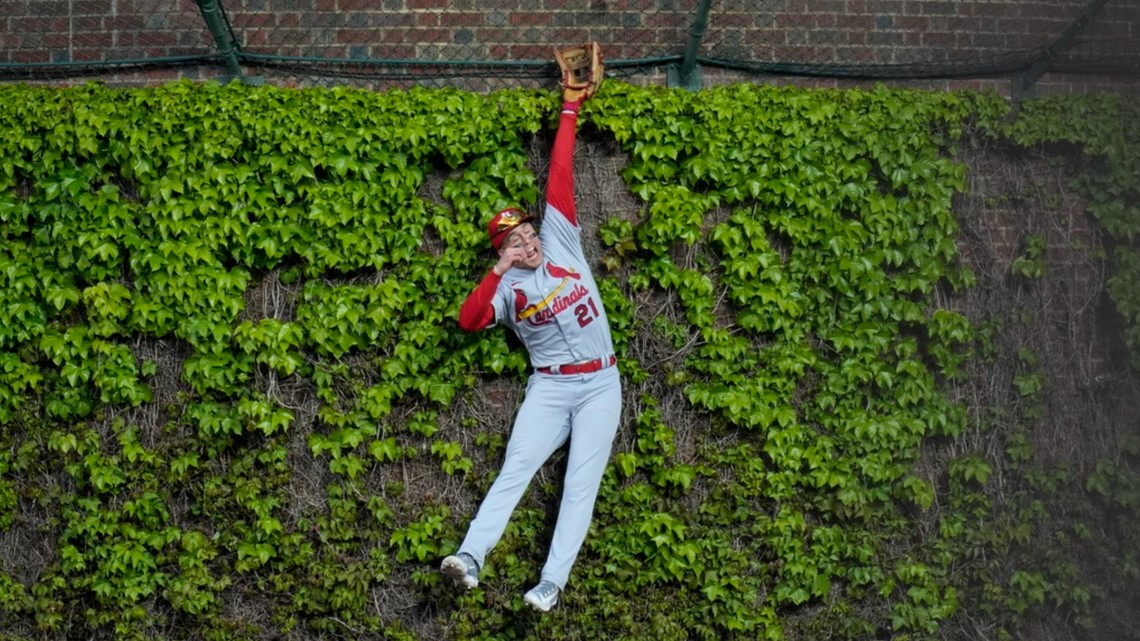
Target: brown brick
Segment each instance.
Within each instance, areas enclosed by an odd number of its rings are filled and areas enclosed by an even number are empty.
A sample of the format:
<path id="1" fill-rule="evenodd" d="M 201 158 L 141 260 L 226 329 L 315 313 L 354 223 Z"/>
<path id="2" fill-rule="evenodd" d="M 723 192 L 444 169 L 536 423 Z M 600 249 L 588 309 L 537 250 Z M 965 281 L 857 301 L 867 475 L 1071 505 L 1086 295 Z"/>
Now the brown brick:
<path id="1" fill-rule="evenodd" d="M 26 17 L 26 4 L 23 4 L 15 2 L 6 2 L 4 8 L 8 10 L 5 13 L 5 18 L 12 19 L 10 18 Z M 9 47 L 4 47 L 0 48 L 0 52 L 2 52 Z M 0 58 L 0 59 L 11 62 L 9 58 Z M 3 22 L 0 20 L 0 27 L 4 26 Z"/>
<path id="2" fill-rule="evenodd" d="M 878 46 L 898 46 L 903 44 L 903 35 L 899 32 L 872 32 L 867 34 L 867 44 Z"/>
<path id="3" fill-rule="evenodd" d="M 908 31 L 924 31 L 929 29 L 931 20 L 929 16 L 902 15 L 904 16 L 894 16 L 894 26 L 898 29 Z"/>
<path id="4" fill-rule="evenodd" d="M 56 17 L 34 16 L 32 17 L 13 17 L 11 20 L 12 29 L 20 33 L 37 32 L 59 32 L 68 30 L 68 20 L 64 17 Z"/>
<path id="5" fill-rule="evenodd" d="M 1026 2 L 1012 3 L 1011 10 L 1007 15 L 1017 15 L 1025 17 L 1064 17 L 1068 22 L 1077 17 L 1079 9 L 1079 5 L 1074 5 L 1068 8 L 1060 8 L 1054 4 L 1038 1 L 1036 2 Z"/>
<path id="6" fill-rule="evenodd" d="M 552 14 L 548 13 L 527 13 L 519 12 L 510 15 L 510 23 L 514 25 L 525 26 L 540 26 L 552 24 Z"/>
<path id="7" fill-rule="evenodd" d="M 477 26 L 484 24 L 484 14 L 477 12 L 445 12 L 439 15 L 439 24 L 443 26 Z"/>
<path id="8" fill-rule="evenodd" d="M 451 31 L 446 29 L 414 28 L 409 30 L 406 36 L 406 41 L 418 43 L 443 43 L 450 42 L 451 38 Z"/>
<path id="9" fill-rule="evenodd" d="M 31 2 L 23 3 L 24 11 L 23 15 L 34 16 L 51 16 L 59 14 L 67 10 L 58 2 L 41 1 L 37 2 Z"/>
<path id="10" fill-rule="evenodd" d="M 811 15 L 800 13 L 795 14 L 784 14 L 777 17 L 775 23 L 778 28 L 795 28 L 806 29 L 814 27 L 814 19 Z"/>
<path id="11" fill-rule="evenodd" d="M 103 48 L 73 48 L 68 51 L 68 62 L 88 62 L 105 60 L 104 53 L 107 50 Z"/>
<path id="12" fill-rule="evenodd" d="M 550 57 L 550 52 L 546 45 L 530 45 L 522 44 L 509 47 L 511 59 L 526 60 L 542 59 Z"/>
<path id="13" fill-rule="evenodd" d="M 267 44 L 269 32 L 266 30 L 252 30 L 245 33 L 242 38 L 246 48 L 257 47 Z"/>
<path id="14" fill-rule="evenodd" d="M 270 13 L 255 13 L 245 15 L 242 24 L 247 30 L 261 30 L 265 28 L 274 26 L 276 21 L 274 15 Z"/>
<path id="15" fill-rule="evenodd" d="M 67 48 L 70 44 L 70 38 L 68 34 L 51 33 L 43 35 L 40 46 L 51 48 Z"/>
<path id="16" fill-rule="evenodd" d="M 874 29 L 876 24 L 876 17 L 869 15 L 849 15 L 844 18 L 843 23 L 844 27 L 855 32 L 868 32 Z"/>
<path id="17" fill-rule="evenodd" d="M 833 28 L 841 24 L 841 20 L 835 14 L 827 13 L 816 13 L 814 16 L 815 26 L 824 29 Z"/>
<path id="18" fill-rule="evenodd" d="M 998 20 L 998 27 L 1000 32 L 1007 34 L 1013 34 L 1028 33 L 1029 29 L 1028 21 L 1022 18 L 1004 18 Z"/>
<path id="19" fill-rule="evenodd" d="M 13 61 L 19 63 L 50 62 L 50 55 L 48 51 L 41 49 L 34 50 L 22 49 L 13 53 Z"/>
<path id="20" fill-rule="evenodd" d="M 69 12 L 71 16 L 90 15 L 103 15 L 107 14 L 107 3 L 96 0 L 76 0 L 70 4 Z"/>
<path id="21" fill-rule="evenodd" d="M 920 42 L 921 46 L 929 48 L 954 48 L 956 45 L 956 34 L 951 32 L 925 32 L 920 34 Z"/>
<path id="22" fill-rule="evenodd" d="M 952 16 L 947 19 L 947 30 L 958 32 L 962 31 L 973 32 L 981 30 L 981 22 L 978 18 L 971 16 Z"/>
<path id="23" fill-rule="evenodd" d="M 156 47 L 177 45 L 176 35 L 168 32 L 145 32 L 139 35 L 138 42 L 139 46 L 149 46 Z"/>
<path id="24" fill-rule="evenodd" d="M 820 45 L 845 45 L 849 43 L 849 32 L 838 30 L 815 30 L 808 33 L 808 42 Z"/>
<path id="25" fill-rule="evenodd" d="M 955 3 L 947 1 L 928 1 L 919 3 L 921 10 L 921 14 L 926 15 L 956 15 L 956 10 Z"/>
<path id="26" fill-rule="evenodd" d="M 113 47 L 114 41 L 112 32 L 100 32 L 98 33 L 90 33 L 76 34 L 73 39 L 73 46 L 78 47 L 86 47 L 90 48 L 97 47 L 101 47 L 108 48 Z"/>
<path id="27" fill-rule="evenodd" d="M 1003 35 L 988 33 L 975 33 L 969 35 L 969 42 L 970 46 L 981 48 L 1000 49 L 1006 48 L 1007 44 L 1007 38 Z"/>
<path id="28" fill-rule="evenodd" d="M 449 4 L 449 0 L 406 0 L 406 7 L 411 10 L 424 9 L 446 9 Z"/>
<path id="29" fill-rule="evenodd" d="M 72 19 L 72 27 L 74 31 L 79 33 L 86 32 L 96 32 L 104 29 L 102 16 L 82 16 Z"/>
<path id="30" fill-rule="evenodd" d="M 371 30 L 342 28 L 336 31 L 335 42 L 339 44 L 358 43 L 365 43 L 374 39 L 374 32 Z"/>

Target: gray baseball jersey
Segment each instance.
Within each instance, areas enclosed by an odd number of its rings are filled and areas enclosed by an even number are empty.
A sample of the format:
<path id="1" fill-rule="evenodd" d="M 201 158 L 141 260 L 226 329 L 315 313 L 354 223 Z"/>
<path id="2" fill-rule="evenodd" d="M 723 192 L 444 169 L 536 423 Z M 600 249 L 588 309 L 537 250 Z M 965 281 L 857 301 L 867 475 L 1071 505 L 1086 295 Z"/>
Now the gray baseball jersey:
<path id="1" fill-rule="evenodd" d="M 493 303 L 496 322 L 511 328 L 525 345 L 534 368 L 575 363 L 609 356 L 614 350 L 608 322 L 599 291 L 582 249 L 580 227 L 570 222 L 563 213 L 548 203 L 539 233 L 545 264 L 536 270 L 513 268 L 505 273 L 498 286 Z"/>

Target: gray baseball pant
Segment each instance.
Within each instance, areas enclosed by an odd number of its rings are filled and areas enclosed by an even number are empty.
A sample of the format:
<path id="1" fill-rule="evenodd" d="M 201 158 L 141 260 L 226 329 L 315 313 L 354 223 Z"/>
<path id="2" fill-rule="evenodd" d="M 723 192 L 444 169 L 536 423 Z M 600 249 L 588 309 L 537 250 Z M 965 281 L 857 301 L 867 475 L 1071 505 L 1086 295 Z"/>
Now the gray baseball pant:
<path id="1" fill-rule="evenodd" d="M 599 486 L 609 458 L 621 411 L 621 384 L 617 366 L 591 373 L 578 375 L 550 375 L 535 373 L 529 379 L 524 400 L 515 420 L 502 468 L 471 523 L 459 551 L 469 553 L 482 568 L 485 557 L 500 539 L 512 513 L 538 469 L 569 438 L 570 444 L 562 499 L 550 549 L 541 577 L 563 588 L 589 528 Z"/>

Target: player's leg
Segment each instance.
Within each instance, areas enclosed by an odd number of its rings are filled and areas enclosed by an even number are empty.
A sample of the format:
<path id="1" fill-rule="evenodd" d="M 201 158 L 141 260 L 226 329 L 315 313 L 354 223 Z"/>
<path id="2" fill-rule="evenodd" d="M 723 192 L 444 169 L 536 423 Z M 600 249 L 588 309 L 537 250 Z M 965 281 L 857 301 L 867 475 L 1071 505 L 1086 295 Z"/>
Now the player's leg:
<path id="1" fill-rule="evenodd" d="M 589 527 L 599 486 L 610 456 L 612 443 L 620 421 L 621 403 L 621 384 L 617 368 L 608 368 L 591 377 L 588 390 L 583 390 L 572 423 L 566 476 L 561 504 L 548 558 L 542 572 L 542 579 L 563 588 Z"/>
<path id="2" fill-rule="evenodd" d="M 570 432 L 569 409 L 573 399 L 568 397 L 548 377 L 534 376 L 530 380 L 524 401 L 516 417 L 505 455 L 503 466 L 470 525 L 460 551 L 469 554 L 481 568 L 486 555 L 500 539 L 512 513 L 538 469 L 566 440 Z"/>

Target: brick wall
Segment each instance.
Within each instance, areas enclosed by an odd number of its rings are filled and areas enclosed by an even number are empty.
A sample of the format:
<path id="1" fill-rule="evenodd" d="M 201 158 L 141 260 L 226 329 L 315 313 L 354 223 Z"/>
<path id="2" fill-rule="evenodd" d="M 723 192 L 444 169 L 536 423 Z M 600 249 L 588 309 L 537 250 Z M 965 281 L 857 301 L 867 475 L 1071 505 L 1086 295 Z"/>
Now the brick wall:
<path id="1" fill-rule="evenodd" d="M 549 45 L 595 39 L 604 43 L 609 60 L 675 57 L 684 51 L 697 1 L 693 0 L 314 0 L 221 0 L 245 52 L 336 59 L 503 60 L 549 60 Z M 836 86 L 860 84 L 854 81 L 795 78 L 797 68 L 823 65 L 849 72 L 857 65 L 875 65 L 874 72 L 890 76 L 962 74 L 963 70 L 1003 70 L 1024 64 L 1053 41 L 1075 20 L 1089 0 L 718 0 L 713 3 L 700 54 L 712 58 L 755 62 L 774 72 L 785 66 L 793 75 L 773 76 L 774 81 Z M 214 54 L 213 42 L 194 0 L 3 0 L 0 21 L 0 63 L 66 63 Z M 1110 0 L 1094 21 L 1056 59 L 1073 73 L 1049 75 L 1039 86 L 1042 92 L 1086 91 L 1101 88 L 1130 90 L 1140 85 L 1140 1 Z M 938 88 L 978 85 L 1008 93 L 1008 77 L 984 77 L 975 80 L 925 81 L 916 84 Z M 142 68 L 118 82 L 145 82 L 152 76 L 160 80 L 183 72 Z M 708 70 L 706 83 L 756 77 Z M 192 77 L 211 76 L 211 70 L 196 67 L 189 72 Z"/>

